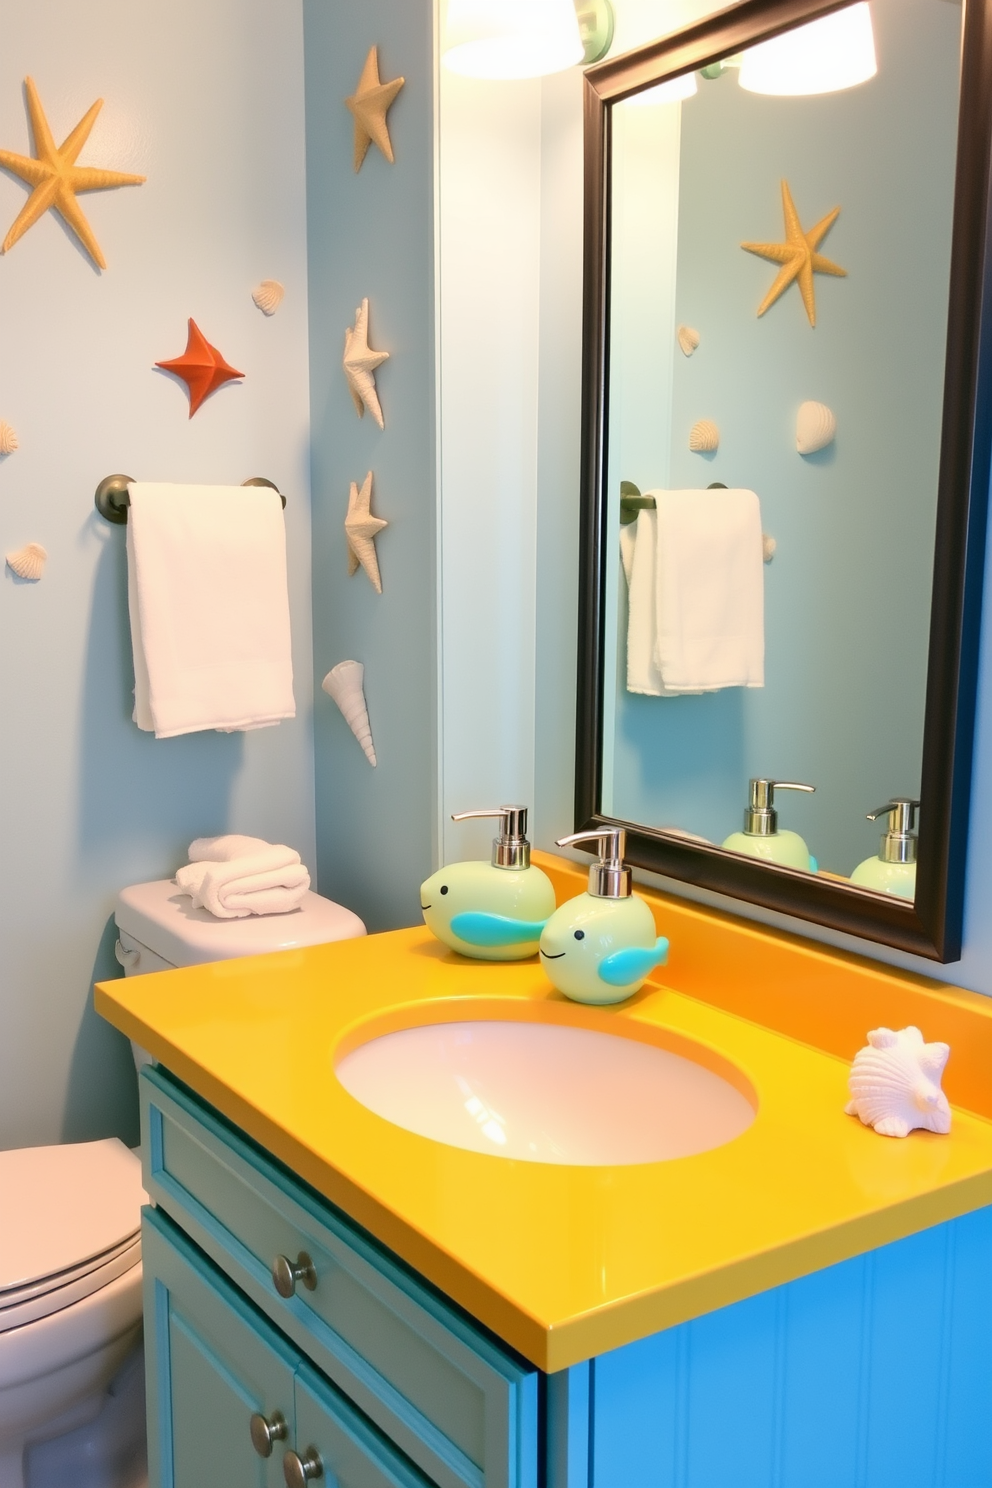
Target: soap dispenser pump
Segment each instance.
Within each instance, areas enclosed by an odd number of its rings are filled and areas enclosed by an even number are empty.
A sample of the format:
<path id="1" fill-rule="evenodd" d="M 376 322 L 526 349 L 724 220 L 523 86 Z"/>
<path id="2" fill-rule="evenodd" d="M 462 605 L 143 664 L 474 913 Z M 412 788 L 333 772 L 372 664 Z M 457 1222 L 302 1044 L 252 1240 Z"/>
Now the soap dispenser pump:
<path id="1" fill-rule="evenodd" d="M 807 784 L 777 781 L 763 778 L 752 778 L 749 783 L 749 804 L 744 813 L 743 831 L 731 834 L 722 844 L 724 849 L 772 863 L 806 871 L 816 871 L 817 866 L 801 836 L 793 831 L 778 829 L 778 813 L 774 805 L 774 792 L 782 789 L 813 793 L 816 787 Z"/>
<path id="2" fill-rule="evenodd" d="M 572 1000 L 588 1004 L 605 1005 L 623 1001 L 637 991 L 653 968 L 667 960 L 668 940 L 657 936 L 653 915 L 644 900 L 633 894 L 631 869 L 624 863 L 625 829 L 607 828 L 573 834 L 557 840 L 559 848 L 589 841 L 599 843 L 599 859 L 589 867 L 588 891 L 565 902 L 549 919 L 540 938 L 541 965 L 557 989 Z"/>
<path id="3" fill-rule="evenodd" d="M 528 808 L 521 806 L 504 806 L 455 814 L 452 821 L 480 818 L 499 818 L 499 832 L 493 842 L 491 861 L 464 861 L 441 868 L 422 884 L 420 901 L 425 923 L 436 937 L 451 948 L 470 958 L 499 961 L 520 960 L 536 954 L 543 926 L 556 907 L 553 886 L 541 869 L 530 864 L 530 845 L 526 837 Z"/>
<path id="4" fill-rule="evenodd" d="M 909 798 L 890 798 L 888 804 L 867 814 L 867 819 L 873 821 L 881 817 L 887 817 L 887 828 L 881 837 L 878 854 L 861 862 L 850 876 L 852 884 L 911 900 L 915 899 L 918 840 L 914 830 L 919 801 Z"/>

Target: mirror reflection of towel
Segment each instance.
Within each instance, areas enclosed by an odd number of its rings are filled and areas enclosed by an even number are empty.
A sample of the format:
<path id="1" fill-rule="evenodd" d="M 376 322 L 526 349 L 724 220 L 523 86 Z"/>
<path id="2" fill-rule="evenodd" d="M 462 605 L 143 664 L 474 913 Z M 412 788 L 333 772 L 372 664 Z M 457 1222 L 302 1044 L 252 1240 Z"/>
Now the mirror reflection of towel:
<path id="1" fill-rule="evenodd" d="M 760 508 L 757 496 L 749 490 L 705 490 L 653 491 L 657 510 L 639 512 L 630 569 L 627 690 L 654 696 L 671 696 L 736 687 L 763 687 L 764 683 L 763 558 Z"/>

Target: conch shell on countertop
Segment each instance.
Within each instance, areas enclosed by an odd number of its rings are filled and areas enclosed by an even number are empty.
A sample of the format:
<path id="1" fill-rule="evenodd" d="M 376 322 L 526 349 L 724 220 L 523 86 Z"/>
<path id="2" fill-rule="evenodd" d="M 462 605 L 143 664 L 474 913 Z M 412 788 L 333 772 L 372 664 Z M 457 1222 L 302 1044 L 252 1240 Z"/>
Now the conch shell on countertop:
<path id="1" fill-rule="evenodd" d="M 41 579 L 48 553 L 40 544 L 32 542 L 20 549 L 5 555 L 5 561 L 12 572 L 22 579 L 34 582 Z"/>
<path id="2" fill-rule="evenodd" d="M 882 1136 L 904 1137 L 917 1128 L 946 1135 L 951 1129 L 951 1111 L 940 1082 L 950 1051 L 946 1043 L 938 1042 L 927 1044 L 918 1028 L 911 1026 L 899 1031 L 881 1028 L 868 1033 L 868 1045 L 855 1056 L 848 1082 L 852 1099 L 845 1108 L 847 1114 L 856 1116 Z"/>

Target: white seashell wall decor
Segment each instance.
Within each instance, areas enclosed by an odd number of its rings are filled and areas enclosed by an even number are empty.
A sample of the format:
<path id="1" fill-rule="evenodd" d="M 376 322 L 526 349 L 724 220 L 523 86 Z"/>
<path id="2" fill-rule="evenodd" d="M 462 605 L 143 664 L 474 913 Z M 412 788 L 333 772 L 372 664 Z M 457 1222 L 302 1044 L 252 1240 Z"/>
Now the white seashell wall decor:
<path id="1" fill-rule="evenodd" d="M 336 665 L 323 679 L 322 688 L 335 702 L 362 748 L 370 764 L 375 768 L 377 761 L 369 721 L 363 686 L 364 674 L 364 665 L 354 660 L 344 660 Z"/>
<path id="2" fill-rule="evenodd" d="M 679 325 L 677 332 L 678 345 L 686 357 L 690 357 L 700 344 L 700 335 L 698 331 L 691 327 L 684 325 Z"/>
<path id="3" fill-rule="evenodd" d="M 939 1083 L 950 1052 L 947 1043 L 925 1043 L 919 1028 L 911 1026 L 899 1031 L 881 1028 L 868 1033 L 868 1045 L 855 1056 L 848 1082 L 852 1099 L 844 1109 L 883 1136 L 904 1137 L 917 1128 L 946 1135 L 951 1129 L 951 1110 Z"/>
<path id="4" fill-rule="evenodd" d="M 762 550 L 763 560 L 765 564 L 771 563 L 777 548 L 777 543 L 775 538 L 768 534 L 762 533 Z"/>
<path id="5" fill-rule="evenodd" d="M 0 418 L 0 455 L 7 455 L 17 450 L 19 446 L 18 438 L 14 429 Z"/>
<path id="6" fill-rule="evenodd" d="M 34 582 L 41 579 L 48 553 L 40 544 L 33 542 L 14 552 L 4 555 L 7 566 L 20 578 Z"/>
<path id="7" fill-rule="evenodd" d="M 252 299 L 257 307 L 267 316 L 273 315 L 279 307 L 285 295 L 285 288 L 279 281 L 272 279 L 265 279 L 258 284 L 252 292 Z"/>
<path id="8" fill-rule="evenodd" d="M 836 437 L 837 421 L 835 415 L 827 405 L 813 401 L 806 401 L 799 407 L 796 424 L 796 445 L 798 452 L 802 455 L 812 454 L 828 446 Z"/>
<path id="9" fill-rule="evenodd" d="M 718 426 L 711 420 L 707 419 L 701 419 L 692 426 L 689 437 L 689 447 L 692 452 L 709 452 L 714 451 L 718 448 L 720 438 Z"/>

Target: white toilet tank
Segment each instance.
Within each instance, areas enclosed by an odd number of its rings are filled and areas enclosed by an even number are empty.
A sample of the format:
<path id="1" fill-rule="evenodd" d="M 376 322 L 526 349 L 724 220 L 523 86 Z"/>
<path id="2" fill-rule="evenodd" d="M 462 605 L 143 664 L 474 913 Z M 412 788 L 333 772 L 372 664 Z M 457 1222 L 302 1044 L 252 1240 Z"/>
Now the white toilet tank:
<path id="1" fill-rule="evenodd" d="M 226 920 L 218 919 L 202 908 L 194 909 L 189 895 L 181 893 L 171 879 L 132 885 L 119 893 L 115 915 L 119 936 L 115 953 L 127 976 L 365 936 L 365 923 L 352 911 L 309 890 L 296 910 L 285 913 Z M 150 1057 L 136 1045 L 132 1045 L 139 1069 Z"/>

